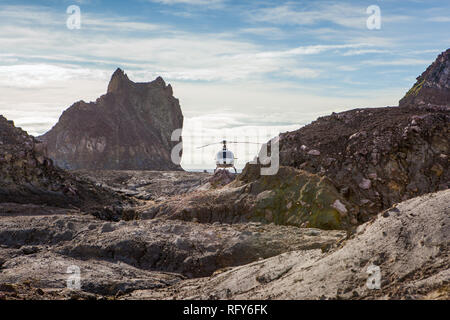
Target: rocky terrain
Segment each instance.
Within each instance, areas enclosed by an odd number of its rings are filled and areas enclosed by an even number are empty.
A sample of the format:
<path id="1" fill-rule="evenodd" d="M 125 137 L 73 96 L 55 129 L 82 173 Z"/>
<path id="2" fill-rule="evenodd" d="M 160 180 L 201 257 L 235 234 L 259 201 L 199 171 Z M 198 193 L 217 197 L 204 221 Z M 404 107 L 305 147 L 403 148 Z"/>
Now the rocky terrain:
<path id="1" fill-rule="evenodd" d="M 404 104 L 403 99 L 400 107 L 356 109 L 323 117 L 296 131 L 280 134 L 280 169 L 275 176 L 260 176 L 258 166 L 249 164 L 233 183 L 216 183 L 220 181 L 232 182 L 228 177 L 221 177 L 223 170 L 213 177 L 213 182 L 188 194 L 183 193 L 160 202 L 148 205 L 148 209 L 140 210 L 139 216 L 143 219 L 159 217 L 207 222 L 219 221 L 228 223 L 253 221 L 327 229 L 353 229 L 358 225 L 369 220 L 379 212 L 397 203 L 423 194 L 448 189 L 450 182 L 449 160 L 450 132 L 450 99 L 442 99 L 436 106 L 435 94 L 429 96 L 425 90 L 421 102 Z M 426 78 L 427 86 L 439 89 L 440 97 L 446 97 L 450 90 L 448 74 L 450 57 L 447 49 L 419 78 Z"/>
<path id="2" fill-rule="evenodd" d="M 120 170 L 113 171 L 101 170 L 95 171 L 83 170 L 79 170 L 75 172 L 77 176 L 83 177 L 100 186 L 112 189 L 115 192 L 131 196 L 143 200 L 152 200 L 158 202 L 163 201 L 172 196 L 189 193 L 203 187 L 211 179 L 211 175 L 207 173 L 178 171 L 134 171 Z"/>
<path id="3" fill-rule="evenodd" d="M 187 278 L 206 276 L 224 268 L 240 265 L 274 256 L 287 251 L 328 248 L 345 237 L 345 232 L 320 230 L 257 224 L 203 224 L 180 221 L 170 221 L 157 219 L 141 221 L 103 222 L 89 215 L 81 215 L 77 212 L 51 208 L 41 208 L 40 213 L 24 204 L 19 213 L 13 211 L 0 217 L 0 283 L 23 285 L 31 282 L 33 287 L 48 291 L 65 288 L 67 276 L 66 271 L 69 266 L 76 265 L 81 269 L 83 291 L 94 294 L 109 296 L 130 292 L 139 289 L 151 289 L 168 286 Z"/>
<path id="4" fill-rule="evenodd" d="M 123 298 L 144 299 L 154 298 L 197 299 L 450 299 L 450 271 L 449 267 L 450 221 L 450 189 L 438 193 L 421 196 L 396 205 L 378 214 L 376 218 L 360 226 L 351 239 L 341 242 L 338 248 L 325 252 L 321 250 L 304 250 L 288 252 L 274 257 L 235 268 L 207 278 L 182 281 L 171 287 L 154 290 L 138 290 Z M 380 289 L 371 289 L 366 285 L 369 277 L 367 271 L 371 265 L 380 267 L 381 274 Z"/>
<path id="5" fill-rule="evenodd" d="M 172 142 L 171 137 L 174 130 L 183 128 L 183 117 L 178 99 L 174 98 L 171 86 L 165 84 L 164 80 L 160 77 L 150 83 L 133 83 L 121 69 L 117 69 L 110 80 L 107 93 L 99 98 L 94 102 L 87 103 L 83 101 L 77 102 L 62 114 L 57 124 L 48 132 L 39 138 L 47 144 L 48 156 L 60 167 L 66 169 L 145 170 L 181 170 L 180 166 L 173 163 L 171 159 L 172 148 L 180 142 Z"/>
<path id="6" fill-rule="evenodd" d="M 0 298 L 9 299 L 263 299 L 450 299 L 449 281 L 450 191 L 446 190 L 415 198 L 389 208 L 358 228 L 357 232 L 349 238 L 341 231 L 326 231 L 309 228 L 286 227 L 259 223 L 235 224 L 204 224 L 173 220 L 158 219 L 141 221 L 106 222 L 71 211 L 48 208 L 39 212 L 23 204 L 22 215 L 13 212 L 0 218 Z M 80 268 L 82 290 L 70 290 L 66 289 L 67 268 L 74 265 Z M 380 266 L 380 289 L 370 289 L 367 285 L 370 266 Z"/>
<path id="7" fill-rule="evenodd" d="M 448 102 L 450 101 L 450 49 L 448 49 L 439 55 L 434 63 L 428 67 L 426 71 L 421 74 L 417 79 L 417 81 L 411 89 L 406 94 L 404 98 L 400 100 L 399 105 L 402 106 L 420 106 L 441 105 L 448 106 Z"/>
<path id="8" fill-rule="evenodd" d="M 295 131 L 280 134 L 280 164 L 293 167 L 329 178 L 346 200 L 358 207 L 355 219 L 360 223 L 367 221 L 373 215 L 401 201 L 430 192 L 447 189 L 450 183 L 449 161 L 450 131 L 450 49 L 441 54 L 431 66 L 419 77 L 418 81 L 400 102 L 400 107 L 371 108 L 351 110 L 319 118 L 310 124 Z"/>
<path id="9" fill-rule="evenodd" d="M 96 186 L 87 180 L 73 175 L 54 166 L 52 160 L 46 157 L 41 143 L 21 129 L 15 127 L 13 122 L 0 116 L 0 203 L 16 203 L 39 204 L 68 208 L 81 208 L 86 209 L 114 205 L 121 206 L 131 204 L 135 201 L 118 194 Z"/>
<path id="10" fill-rule="evenodd" d="M 329 178 L 346 200 L 358 206 L 359 210 L 355 217 L 359 223 L 367 221 L 372 215 L 401 201 L 426 193 L 445 189 L 449 187 L 450 173 L 448 169 L 450 139 L 450 107 L 401 107 L 377 108 L 352 110 L 320 118 L 312 123 L 296 131 L 280 134 L 280 164 L 297 168 Z"/>
<path id="11" fill-rule="evenodd" d="M 199 189 L 186 195 L 182 194 L 157 203 L 150 203 L 138 210 L 140 219 L 151 219 L 156 217 L 196 221 L 204 223 L 220 222 L 225 223 L 247 222 L 252 221 L 302 227 L 313 227 L 325 229 L 348 229 L 351 222 L 351 214 L 356 212 L 354 207 L 348 203 L 328 179 L 314 174 L 288 167 L 281 167 L 277 174 L 272 176 L 260 176 L 260 165 L 247 165 L 243 172 L 232 182 L 222 187 L 214 188 L 209 182 Z M 221 175 L 220 170 L 216 175 Z"/>
<path id="12" fill-rule="evenodd" d="M 45 137 L 47 146 L 0 116 L 0 299 L 450 299 L 449 240 L 450 235 L 449 144 L 450 102 L 448 98 L 448 50 L 418 79 L 425 82 L 413 100 L 409 92 L 397 107 L 357 109 L 322 117 L 301 129 L 280 135 L 280 167 L 276 175 L 261 176 L 261 164 L 248 164 L 239 176 L 220 169 L 216 174 L 183 172 L 177 167 L 166 167 L 166 156 L 159 157 L 154 170 L 167 169 L 171 171 L 143 171 L 133 166 L 144 153 L 130 153 L 128 140 L 116 140 L 111 144 L 130 159 L 130 167 L 115 166 L 97 155 L 107 150 L 100 140 L 83 140 L 82 134 L 109 134 L 106 124 L 93 129 L 94 122 L 86 121 L 81 131 L 63 131 L 84 117 L 95 119 L 97 110 L 103 110 L 113 120 L 119 109 L 120 118 L 141 123 L 138 106 L 143 107 L 147 101 L 163 106 L 171 90 L 159 79 L 149 84 L 134 84 L 119 69 L 113 76 L 106 95 L 93 104 L 81 103 L 65 112 L 60 121 Z M 69 155 L 76 150 L 80 151 L 87 166 L 73 166 L 71 172 L 58 168 L 47 155 L 53 152 Z M 67 282 L 74 268 L 80 270 L 80 290 L 67 289 Z M 162 90 L 167 93 L 161 104 L 151 97 Z M 165 119 L 159 128 L 169 128 L 176 122 Z M 130 169 L 126 170 L 91 170 L 102 162 L 102 169 Z M 379 269 L 379 288 L 373 277 Z M 67 167 L 69 157 L 59 164 Z"/>

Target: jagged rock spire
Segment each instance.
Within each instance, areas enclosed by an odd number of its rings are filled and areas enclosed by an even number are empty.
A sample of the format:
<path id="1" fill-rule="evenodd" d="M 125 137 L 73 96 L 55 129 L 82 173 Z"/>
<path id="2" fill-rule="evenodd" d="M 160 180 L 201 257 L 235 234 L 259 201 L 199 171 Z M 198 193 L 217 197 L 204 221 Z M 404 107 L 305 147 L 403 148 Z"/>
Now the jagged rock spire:
<path id="1" fill-rule="evenodd" d="M 113 74 L 109 83 L 107 92 L 109 93 L 114 92 L 120 91 L 122 89 L 126 88 L 130 83 L 131 82 L 128 77 L 121 68 L 117 68 L 115 72 Z"/>
<path id="2" fill-rule="evenodd" d="M 74 169 L 149 170 L 181 170 L 179 164 L 172 163 L 171 156 L 172 148 L 178 143 L 171 140 L 173 131 L 183 127 L 183 117 L 178 99 L 172 96 L 172 87 L 165 84 L 161 76 L 150 82 L 133 82 L 119 67 L 112 76 L 108 86 L 107 94 L 100 97 L 94 102 L 88 103 L 81 101 L 76 103 L 64 112 L 55 126 L 40 138 L 47 142 L 49 157 L 53 159 L 58 166 L 67 169 Z"/>

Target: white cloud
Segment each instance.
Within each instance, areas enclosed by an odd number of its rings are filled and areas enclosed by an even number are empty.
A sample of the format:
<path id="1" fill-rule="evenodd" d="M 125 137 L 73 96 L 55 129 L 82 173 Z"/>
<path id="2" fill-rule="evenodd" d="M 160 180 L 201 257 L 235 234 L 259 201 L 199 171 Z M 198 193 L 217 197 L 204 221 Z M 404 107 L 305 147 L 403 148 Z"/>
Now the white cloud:
<path id="1" fill-rule="evenodd" d="M 266 51 L 263 47 L 250 43 L 228 38 L 219 38 L 212 34 L 197 35 L 181 32 L 174 32 L 163 37 L 159 36 L 154 36 L 150 38 L 130 37 L 118 33 L 114 39 L 106 38 L 101 35 L 78 34 L 65 30 L 59 30 L 49 33 L 45 30 L 36 29 L 32 30 L 23 29 L 15 38 L 7 38 L 2 41 L 3 48 L 17 54 L 8 59 L 23 57 L 63 62 L 73 64 L 81 62 L 93 62 L 138 69 L 135 73 L 145 79 L 151 76 L 161 75 L 169 79 L 185 80 L 222 81 L 234 81 L 238 79 L 252 79 L 274 72 L 281 72 L 286 69 L 302 71 L 296 74 L 303 77 L 310 77 L 319 75 L 319 70 L 313 71 L 311 66 L 306 74 L 302 61 L 296 58 L 305 55 L 319 54 L 328 50 L 356 48 L 369 46 L 363 43 L 357 43 L 338 45 L 324 45 L 304 46 L 276 51 Z M 15 77 L 16 81 L 9 82 L 9 85 L 21 85 L 25 83 L 29 85 L 36 85 L 43 82 L 45 77 L 39 75 L 45 71 L 45 67 L 30 68 L 28 73 L 36 72 L 37 76 L 23 76 L 24 68 L 19 66 L 15 68 L 10 67 L 6 69 L 11 77 Z M 109 23 L 96 18 L 95 25 L 107 27 Z M 5 36 L 9 28 L 1 28 L 0 37 Z M 61 69 L 54 69 L 53 74 L 60 74 Z M 131 25 L 140 29 L 142 25 Z M 122 21 L 125 25 L 129 26 L 128 21 Z M 46 39 L 43 41 L 35 41 L 35 39 Z M 31 48 L 34 54 L 28 53 Z M 88 52 L 89 56 L 85 57 Z"/>
<path id="2" fill-rule="evenodd" d="M 249 15 L 251 20 L 255 22 L 264 22 L 282 25 L 302 25 L 300 26 L 315 25 L 324 22 L 330 22 L 338 26 L 357 29 L 366 29 L 366 22 L 369 15 L 366 12 L 367 6 L 357 5 L 339 2 L 317 2 L 303 3 L 297 6 L 294 2 L 289 2 L 280 6 L 257 9 L 252 11 Z M 400 15 L 386 15 L 382 10 L 382 19 L 383 23 L 388 23 L 406 21 L 410 19 L 410 16 Z"/>
<path id="3" fill-rule="evenodd" d="M 170 28 L 164 25 L 153 24 L 145 22 L 135 22 L 128 19 L 118 18 L 98 17 L 90 15 L 84 15 L 82 22 L 84 28 L 92 30 L 100 31 L 100 30 L 104 31 L 117 30 L 121 32 L 138 31 L 163 31 L 168 32 Z"/>
<path id="4" fill-rule="evenodd" d="M 123 67 L 133 81 L 149 81 L 160 75 L 172 84 L 175 96 L 179 99 L 186 118 L 185 134 L 190 132 L 201 122 L 207 129 L 206 137 L 218 138 L 224 132 L 233 137 L 254 137 L 258 130 L 286 131 L 295 129 L 321 115 L 350 108 L 367 106 L 367 101 L 376 106 L 395 104 L 404 89 L 393 88 L 352 92 L 338 83 L 313 85 L 303 79 L 319 79 L 336 71 L 356 71 L 356 67 L 318 60 L 315 64 L 313 55 L 339 56 L 378 50 L 392 44 L 391 38 L 383 37 L 369 37 L 365 34 L 354 35 L 331 33 L 331 41 L 323 41 L 321 45 L 296 44 L 267 46 L 244 38 L 242 34 L 271 34 L 282 37 L 285 31 L 280 28 L 266 25 L 239 29 L 237 34 L 196 33 L 183 31 L 169 25 L 140 22 L 130 18 L 88 14 L 83 14 L 81 30 L 73 31 L 65 29 L 65 14 L 43 8 L 31 7 L 0 6 L 0 40 L 3 52 L 0 56 L 0 112 L 34 134 L 42 134 L 54 124 L 62 111 L 78 100 L 91 101 L 105 93 L 108 80 L 116 66 Z M 169 4 L 181 2 L 188 5 L 188 0 L 159 0 Z M 207 1 L 193 0 L 189 4 L 202 6 Z M 238 157 L 244 162 L 248 160 L 243 152 L 238 152 Z M 330 33 L 333 29 L 323 30 L 312 35 Z M 313 21 L 319 21 L 319 16 L 313 16 Z M 286 77 L 299 79 L 289 82 Z M 350 24 L 355 25 L 355 20 L 350 20 Z M 194 140 L 193 145 L 198 145 L 198 141 Z"/>
<path id="5" fill-rule="evenodd" d="M 182 4 L 200 6 L 206 6 L 210 7 L 217 6 L 222 4 L 226 1 L 224 0 L 148 0 L 152 2 L 161 3 L 167 5 Z"/>
<path id="6" fill-rule="evenodd" d="M 239 30 L 240 33 L 261 36 L 271 39 L 281 39 L 286 37 L 286 32 L 278 28 L 274 27 L 253 27 L 251 28 L 244 28 Z"/>
<path id="7" fill-rule="evenodd" d="M 298 69 L 293 69 L 286 71 L 283 72 L 284 75 L 291 76 L 295 78 L 315 78 L 319 77 L 320 73 L 319 71 L 314 69 L 308 68 L 296 68 Z"/>
<path id="8" fill-rule="evenodd" d="M 132 69 L 137 77 L 143 80 L 159 75 L 171 80 L 218 81 L 254 80 L 272 73 L 282 73 L 289 69 L 292 77 L 311 78 L 320 76 L 320 70 L 310 66 L 306 68 L 300 56 L 319 54 L 330 50 L 360 49 L 373 46 L 370 39 L 361 38 L 361 42 L 333 45 L 318 45 L 302 46 L 274 51 L 269 51 L 263 46 L 242 40 L 231 35 L 197 34 L 180 31 L 165 25 L 142 23 L 119 17 L 107 17 L 95 15 L 88 15 L 83 18 L 83 26 L 79 33 L 67 30 L 61 21 L 61 27 L 50 31 L 46 28 L 48 21 L 56 21 L 59 16 L 56 12 L 48 11 L 41 22 L 33 20 L 32 27 L 15 29 L 15 21 L 3 21 L 0 36 L 3 51 L 16 53 L 10 59 L 30 58 L 39 59 L 45 64 L 58 63 L 72 66 L 84 62 L 103 64 L 103 69 L 108 70 L 114 66 L 121 66 L 128 69 Z M 19 67 L 8 69 L 9 75 L 18 81 L 10 81 L 8 85 L 38 85 L 46 78 L 38 75 L 43 73 L 42 67 L 30 68 L 30 72 L 37 72 L 35 76 L 22 76 L 23 70 Z M 6 11 L 18 13 L 30 8 L 26 7 L 20 9 L 7 6 Z M 130 31 L 149 31 L 141 36 L 130 35 Z M 30 9 L 32 18 L 39 17 L 38 9 Z M 114 38 L 92 30 L 115 34 Z M 62 70 L 56 69 L 53 74 L 59 74 Z M 75 72 L 68 69 L 63 74 L 70 72 Z"/>
<path id="9" fill-rule="evenodd" d="M 437 16 L 433 17 L 426 19 L 426 21 L 435 22 L 439 22 L 443 23 L 450 22 L 450 17 L 446 16 Z"/>
<path id="10" fill-rule="evenodd" d="M 349 72 L 358 70 L 359 69 L 355 66 L 343 65 L 339 65 L 341 66 L 337 66 L 337 69 L 341 71 Z"/>
<path id="11" fill-rule="evenodd" d="M 60 15 L 59 19 L 50 8 L 33 6 L 9 5 L 1 5 L 0 16 L 0 22 L 9 21 L 14 21 L 14 26 L 33 25 L 42 25 L 43 23 L 46 25 L 55 25 L 61 22 L 64 22 L 64 17 L 65 11 Z"/>
<path id="12" fill-rule="evenodd" d="M 49 7 L 27 6 L 18 5 L 16 6 L 8 5 L 0 6 L 0 22 L 8 26 L 8 22 L 10 27 L 19 29 L 9 34 L 15 34 L 25 31 L 31 32 L 33 30 L 39 32 L 42 27 L 47 27 L 57 28 L 51 32 L 60 32 L 66 28 L 66 23 L 67 15 L 65 11 L 57 11 Z M 99 14 L 92 14 L 81 9 L 81 13 L 82 29 L 88 29 L 91 31 L 111 31 L 113 30 L 122 32 L 131 31 L 163 31 L 168 32 L 170 28 L 164 24 L 154 24 L 147 22 L 138 22 L 133 19 L 114 16 L 113 17 Z M 29 30 L 31 25 L 33 28 Z"/>
<path id="13" fill-rule="evenodd" d="M 387 53 L 390 51 L 378 49 L 360 49 L 358 50 L 350 50 L 346 52 L 343 53 L 343 56 L 350 56 L 367 54 L 378 53 Z"/>
<path id="14" fill-rule="evenodd" d="M 403 66 L 421 65 L 425 66 L 429 65 L 432 61 L 431 60 L 417 59 L 407 58 L 403 58 L 405 59 L 382 60 L 371 60 L 362 62 L 361 64 L 376 66 L 396 66 L 394 65 Z"/>
<path id="15" fill-rule="evenodd" d="M 312 25 L 321 22 L 328 21 L 342 26 L 356 28 L 365 28 L 367 16 L 365 13 L 366 8 L 353 6 L 341 3 L 336 4 L 315 4 L 311 3 L 307 5 L 306 4 L 301 8 L 296 8 L 291 4 L 287 4 L 275 7 L 264 8 L 253 11 L 250 16 L 253 21 L 262 22 L 268 22 L 276 24 L 299 25 Z"/>
<path id="16" fill-rule="evenodd" d="M 39 88 L 45 86 L 57 86 L 62 82 L 74 79 L 104 79 L 107 74 L 98 70 L 94 70 L 85 68 L 71 68 L 45 64 L 15 64 L 17 65 L 0 66 L 0 86 L 3 87 L 30 88 Z"/>

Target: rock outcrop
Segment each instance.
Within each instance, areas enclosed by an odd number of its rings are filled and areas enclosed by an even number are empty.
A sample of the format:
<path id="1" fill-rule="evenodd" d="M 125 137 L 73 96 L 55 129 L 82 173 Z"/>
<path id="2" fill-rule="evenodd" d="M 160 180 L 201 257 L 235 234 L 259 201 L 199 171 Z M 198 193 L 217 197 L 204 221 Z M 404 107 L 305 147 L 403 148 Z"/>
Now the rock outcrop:
<path id="1" fill-rule="evenodd" d="M 411 89 L 406 94 L 404 98 L 400 100 L 399 105 L 402 106 L 410 106 L 408 105 L 416 106 L 439 105 L 449 106 L 450 102 L 450 49 L 447 49 L 445 52 L 441 53 L 435 61 L 417 79 L 417 81 Z"/>
<path id="2" fill-rule="evenodd" d="M 226 185 L 230 183 L 236 178 L 236 174 L 229 171 L 225 169 L 220 169 L 222 170 L 217 170 L 212 177 L 211 176 L 208 182 L 209 182 L 209 186 L 213 188 L 221 187 Z"/>
<path id="3" fill-rule="evenodd" d="M 123 298 L 128 299 L 149 299 L 153 298 L 180 299 L 354 299 L 450 299 L 450 286 L 449 249 L 450 241 L 450 189 L 415 198 L 399 204 L 379 213 L 375 219 L 359 227 L 357 233 L 350 239 L 340 243 L 339 248 L 333 248 L 327 252 L 320 250 L 306 250 L 289 252 L 265 260 L 234 268 L 207 278 L 182 281 L 169 288 L 153 290 L 138 290 Z"/>
<path id="4" fill-rule="evenodd" d="M 63 207 L 70 207 L 75 206 L 81 208 L 109 205 L 118 205 L 122 203 L 132 203 L 132 200 L 98 187 L 88 181 L 76 177 L 54 166 L 52 160 L 45 156 L 45 148 L 41 143 L 21 129 L 14 126 L 15 124 L 0 115 L 0 203 L 5 202 L 40 204 Z"/>
<path id="5" fill-rule="evenodd" d="M 182 128 L 183 118 L 178 99 L 174 98 L 171 86 L 165 84 L 164 80 L 160 77 L 150 83 L 133 83 L 121 69 L 117 69 L 110 80 L 107 93 L 99 98 L 94 102 L 87 103 L 83 101 L 79 101 L 63 112 L 57 124 L 48 132 L 39 138 L 47 143 L 48 156 L 60 167 L 66 169 L 105 169 L 128 170 L 181 170 L 180 166 L 173 163 L 171 159 L 171 150 L 178 142 L 171 141 L 171 137 L 174 130 Z"/>
<path id="6" fill-rule="evenodd" d="M 248 164 L 241 174 L 232 182 L 224 186 L 213 186 L 209 181 L 204 187 L 185 195 L 177 195 L 159 203 L 149 204 L 147 208 L 140 209 L 138 216 L 142 219 L 151 219 L 156 217 L 172 219 L 177 219 L 207 223 L 219 222 L 226 223 L 233 223 L 254 221 L 268 223 L 327 229 L 347 229 L 352 223 L 351 217 L 355 215 L 357 209 L 347 201 L 339 192 L 328 178 L 289 167 L 281 167 L 277 174 L 272 176 L 260 176 L 260 166 Z"/>
<path id="7" fill-rule="evenodd" d="M 236 266 L 271 257 L 287 251 L 298 250 L 311 250 L 330 247 L 345 238 L 345 232 L 256 224 L 225 225 L 219 224 L 201 224 L 189 222 L 157 219 L 141 221 L 104 222 L 87 215 L 81 215 L 71 211 L 52 208 L 42 208 L 40 215 L 26 214 L 30 211 L 35 212 L 34 208 L 25 205 L 16 211 L 0 216 L 0 284 L 8 283 L 13 289 L 18 291 L 21 285 L 32 285 L 33 289 L 50 290 L 66 288 L 67 268 L 74 265 L 80 268 L 82 292 L 110 296 L 127 293 L 140 289 L 153 289 L 170 286 L 186 278 L 212 275 L 215 272 L 222 272 L 226 268 Z M 0 286 L 0 298 L 3 290 Z"/>
<path id="8" fill-rule="evenodd" d="M 399 202 L 422 194 L 447 189 L 450 185 L 449 159 L 450 133 L 450 49 L 440 55 L 437 59 L 418 79 L 416 84 L 400 102 L 400 107 L 371 108 L 351 110 L 319 118 L 310 124 L 295 131 L 280 134 L 280 165 L 295 167 L 319 175 L 328 177 L 346 199 L 358 207 L 355 219 L 360 223 L 367 221 L 370 216 Z"/>
<path id="9" fill-rule="evenodd" d="M 419 195 L 448 188 L 450 183 L 449 159 L 450 133 L 450 108 L 416 107 L 401 107 L 371 108 L 352 110 L 320 118 L 308 125 L 296 131 L 280 134 L 280 161 L 282 165 L 294 167 L 329 178 L 345 199 L 357 207 L 356 218 L 359 223 L 365 222 L 374 214 L 394 204 Z M 311 153 L 310 150 L 316 150 L 321 153 Z"/>
<path id="10" fill-rule="evenodd" d="M 85 178 L 96 184 L 107 187 L 116 192 L 137 198 L 141 200 L 152 200 L 158 202 L 164 201 L 172 196 L 186 194 L 190 193 L 204 187 L 211 177 L 209 173 L 192 172 L 184 171 L 139 171 L 117 170 L 112 171 L 106 170 L 97 170 L 93 171 L 85 170 L 80 170 L 73 172 L 78 176 Z"/>

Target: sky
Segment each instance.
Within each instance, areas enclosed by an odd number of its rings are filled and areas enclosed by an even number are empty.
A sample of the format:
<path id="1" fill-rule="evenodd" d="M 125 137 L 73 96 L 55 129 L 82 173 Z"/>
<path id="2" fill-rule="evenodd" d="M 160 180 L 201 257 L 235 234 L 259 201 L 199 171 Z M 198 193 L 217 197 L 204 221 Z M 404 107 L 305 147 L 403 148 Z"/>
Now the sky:
<path id="1" fill-rule="evenodd" d="M 183 131 L 184 153 L 182 165 L 186 169 L 213 168 L 216 148 L 195 149 L 201 145 L 220 140 L 264 142 L 281 132 L 295 130 L 322 115 L 362 107 L 395 106 L 415 80 L 440 53 L 450 47 L 450 2 L 446 0 L 295 1 L 235 0 L 136 0 L 132 1 L 76 0 L 11 1 L 0 0 L 0 113 L 33 135 L 43 134 L 56 123 L 63 110 L 79 100 L 92 101 L 105 93 L 109 79 L 117 67 L 123 68 L 133 82 L 146 82 L 161 76 L 172 85 L 175 97 L 179 99 L 185 119 Z M 239 169 L 256 154 L 258 146 L 241 144 L 233 148 Z M 80 25 L 74 28 L 74 11 L 68 9 L 72 4 L 80 8 Z"/>

